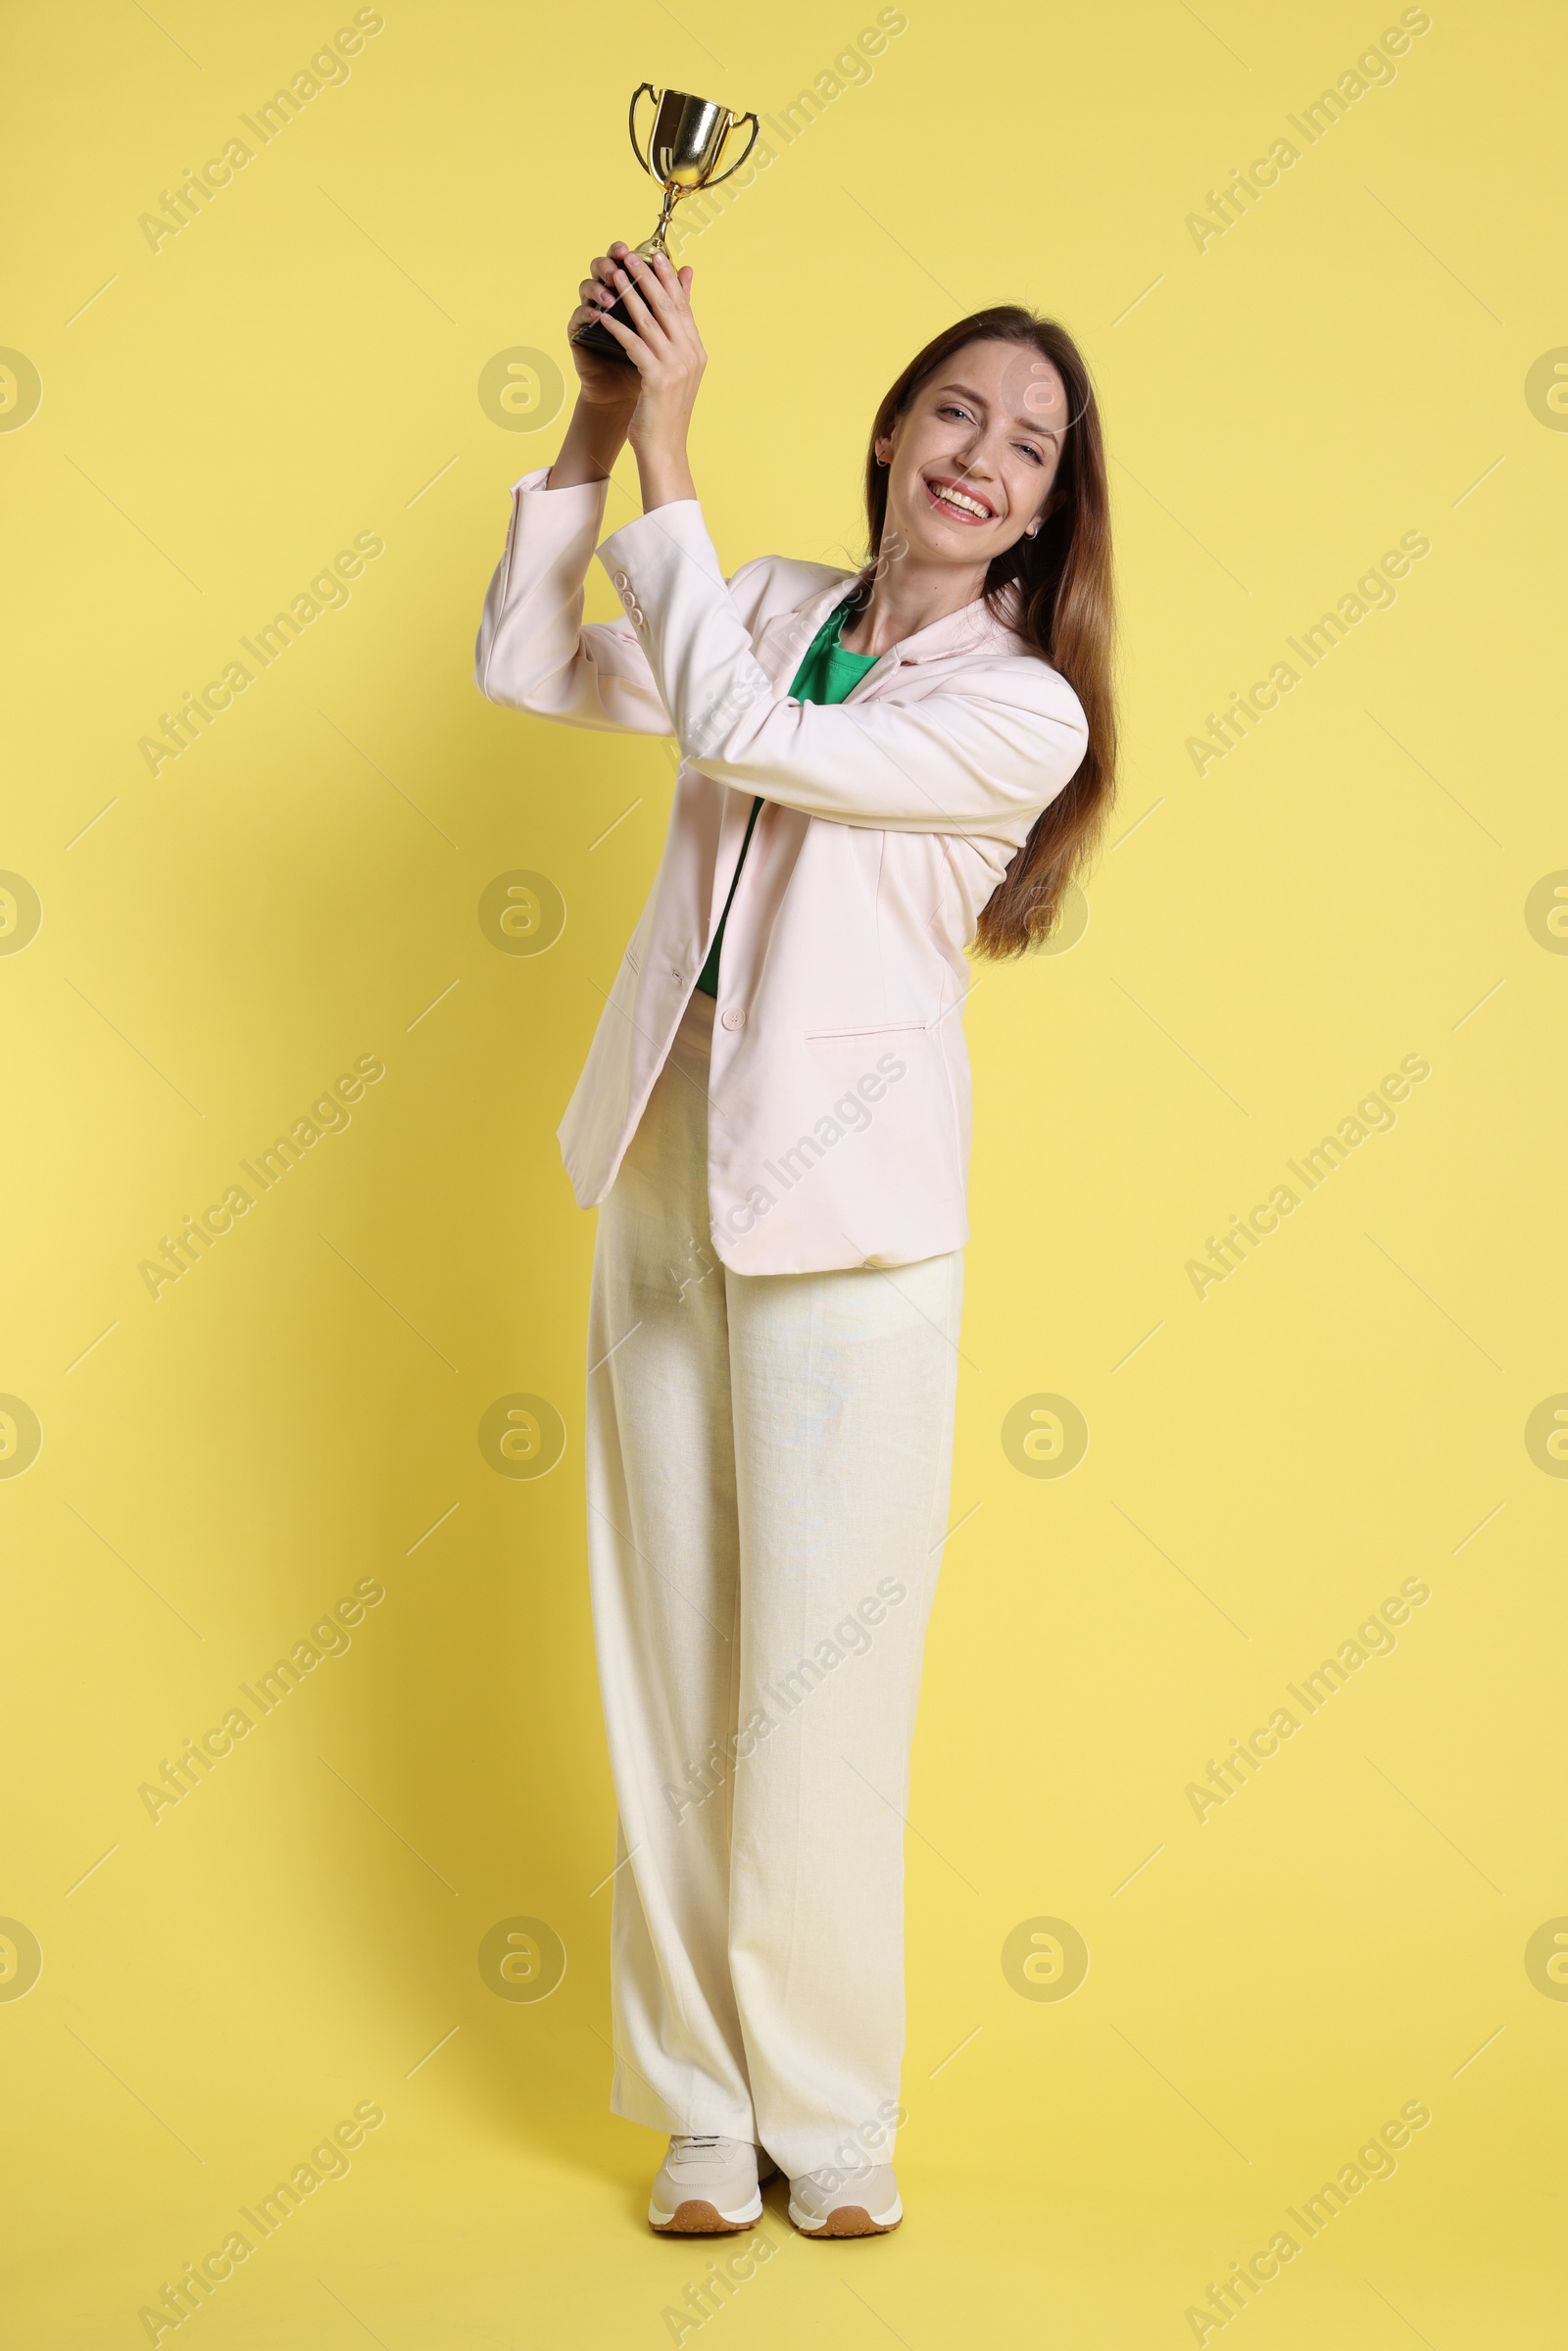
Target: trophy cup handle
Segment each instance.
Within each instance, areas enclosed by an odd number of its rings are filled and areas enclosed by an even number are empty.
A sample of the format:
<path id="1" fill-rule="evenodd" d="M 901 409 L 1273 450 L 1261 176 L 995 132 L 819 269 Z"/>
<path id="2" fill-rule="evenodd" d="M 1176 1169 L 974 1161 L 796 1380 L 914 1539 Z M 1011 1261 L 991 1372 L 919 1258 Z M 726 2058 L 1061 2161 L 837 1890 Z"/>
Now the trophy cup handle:
<path id="1" fill-rule="evenodd" d="M 734 129 L 749 121 L 753 126 L 750 137 L 743 152 L 727 170 L 705 182 L 705 187 L 714 187 L 729 177 L 745 164 L 755 145 L 760 132 L 760 122 L 756 113 L 750 112 L 734 119 L 729 128 Z"/>
<path id="2" fill-rule="evenodd" d="M 649 176 L 657 178 L 648 156 L 644 154 L 638 144 L 635 118 L 636 106 L 642 95 L 646 93 L 657 102 L 658 93 L 654 85 L 644 82 L 633 93 L 628 113 L 628 134 L 635 156 Z"/>

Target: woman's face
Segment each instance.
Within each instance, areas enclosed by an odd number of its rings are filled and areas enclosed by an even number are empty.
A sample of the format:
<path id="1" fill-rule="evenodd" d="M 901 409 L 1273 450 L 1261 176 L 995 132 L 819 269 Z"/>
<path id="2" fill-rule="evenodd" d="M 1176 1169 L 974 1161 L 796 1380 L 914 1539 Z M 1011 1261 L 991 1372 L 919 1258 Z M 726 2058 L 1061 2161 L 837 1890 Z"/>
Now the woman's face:
<path id="1" fill-rule="evenodd" d="M 877 440 L 874 454 L 888 465 L 888 505 L 882 545 L 928 562 L 958 563 L 984 569 L 994 558 L 1040 528 L 1047 513 L 1068 422 L 1067 391 L 1056 368 L 1033 349 L 989 338 L 962 347 L 921 385 L 888 436 Z"/>

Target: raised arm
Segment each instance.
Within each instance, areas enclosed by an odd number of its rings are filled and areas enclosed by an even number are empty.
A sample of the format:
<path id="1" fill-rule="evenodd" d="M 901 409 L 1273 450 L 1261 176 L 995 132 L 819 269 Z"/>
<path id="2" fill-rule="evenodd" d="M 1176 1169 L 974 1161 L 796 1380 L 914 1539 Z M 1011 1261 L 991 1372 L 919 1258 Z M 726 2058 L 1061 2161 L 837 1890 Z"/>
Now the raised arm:
<path id="1" fill-rule="evenodd" d="M 669 735 L 670 722 L 631 619 L 583 625 L 583 585 L 604 517 L 609 482 L 639 404 L 639 380 L 633 367 L 571 344 L 580 389 L 565 437 L 553 467 L 526 475 L 515 485 L 507 544 L 487 593 L 475 649 L 475 682 L 488 700 L 584 727 Z M 614 301 L 614 280 L 625 246 L 595 260 L 568 323 L 568 335 Z"/>
<path id="2" fill-rule="evenodd" d="M 729 594 L 697 502 L 678 501 L 629 523 L 606 540 L 598 555 L 612 578 L 624 578 L 646 619 L 640 637 L 685 759 L 714 780 L 820 817 L 877 829 L 986 834 L 1018 845 L 1042 809 L 1077 771 L 1088 746 L 1088 726 L 1079 700 L 1063 677 L 1042 660 L 1003 655 L 944 678 L 907 669 L 908 684 L 862 703 L 826 706 L 776 699 L 776 690 L 753 655 L 749 634 Z"/>
<path id="3" fill-rule="evenodd" d="M 1070 685 L 1042 659 L 1004 654 L 944 677 L 912 667 L 891 693 L 836 707 L 783 700 L 753 655 L 750 634 L 723 578 L 686 463 L 686 434 L 706 360 L 687 297 L 688 272 L 633 260 L 611 278 L 635 322 L 636 334 L 609 321 L 638 370 L 642 390 L 628 432 L 642 479 L 644 514 L 612 534 L 598 552 L 614 586 L 637 615 L 641 644 L 685 759 L 717 781 L 814 815 L 867 828 L 991 835 L 1014 846 L 1081 764 L 1089 738 L 1084 712 Z"/>

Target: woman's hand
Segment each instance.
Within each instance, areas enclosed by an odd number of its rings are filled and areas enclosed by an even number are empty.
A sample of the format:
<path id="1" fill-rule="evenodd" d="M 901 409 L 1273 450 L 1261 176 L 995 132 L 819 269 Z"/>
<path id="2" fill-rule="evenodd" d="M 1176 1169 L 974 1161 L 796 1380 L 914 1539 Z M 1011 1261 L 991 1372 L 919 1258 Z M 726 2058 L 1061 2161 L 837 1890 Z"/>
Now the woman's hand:
<path id="1" fill-rule="evenodd" d="M 707 357 L 690 307 L 691 268 L 678 269 L 662 254 L 652 267 L 620 241 L 605 257 L 595 257 L 568 324 L 568 338 L 590 319 L 599 320 L 626 353 L 625 363 L 569 343 L 580 385 L 577 402 L 562 450 L 546 480 L 546 488 L 563 488 L 606 479 L 628 437 L 637 456 L 644 511 L 697 495 L 687 461 L 686 435 Z M 623 296 L 635 332 L 607 315 L 618 296 Z"/>
<path id="2" fill-rule="evenodd" d="M 584 406 L 630 411 L 636 406 L 641 387 L 635 368 L 625 362 L 594 351 L 571 340 L 585 323 L 601 318 L 616 298 L 615 274 L 630 250 L 623 242 L 615 243 L 608 255 L 593 258 L 589 276 L 579 283 L 579 302 L 567 322 L 568 345 L 579 379 L 579 399 Z"/>
<path id="3" fill-rule="evenodd" d="M 696 495 L 687 460 L 687 432 L 707 360 L 688 299 L 693 273 L 689 266 L 677 270 L 666 255 L 657 255 L 651 264 L 622 247 L 612 250 L 609 283 L 623 302 L 635 331 L 603 314 L 609 305 L 594 301 L 608 331 L 620 343 L 638 373 L 639 392 L 627 434 L 639 464 L 644 511 Z"/>
<path id="4" fill-rule="evenodd" d="M 641 394 L 641 379 L 634 366 L 580 346 L 569 339 L 589 320 L 600 319 L 616 298 L 614 276 L 629 249 L 620 242 L 590 264 L 590 275 L 580 283 L 580 301 L 567 322 L 568 344 L 579 380 L 577 401 L 562 449 L 548 475 L 545 487 L 557 489 L 604 481 L 610 476 L 622 448 Z"/>

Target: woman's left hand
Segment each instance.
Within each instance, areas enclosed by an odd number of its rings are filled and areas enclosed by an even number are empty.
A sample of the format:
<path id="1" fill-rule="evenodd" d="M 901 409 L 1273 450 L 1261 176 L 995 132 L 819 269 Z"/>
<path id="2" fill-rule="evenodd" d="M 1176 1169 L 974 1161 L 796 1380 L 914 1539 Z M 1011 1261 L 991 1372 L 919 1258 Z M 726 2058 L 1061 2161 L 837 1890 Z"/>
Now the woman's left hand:
<path id="1" fill-rule="evenodd" d="M 639 465 L 645 510 L 696 495 L 687 461 L 687 433 L 707 360 L 688 298 L 693 274 L 690 266 L 677 270 L 666 255 L 657 255 L 651 263 L 628 251 L 612 255 L 621 265 L 614 283 L 637 331 L 629 331 L 605 313 L 601 321 L 615 336 L 640 375 L 640 393 L 627 434 Z"/>

